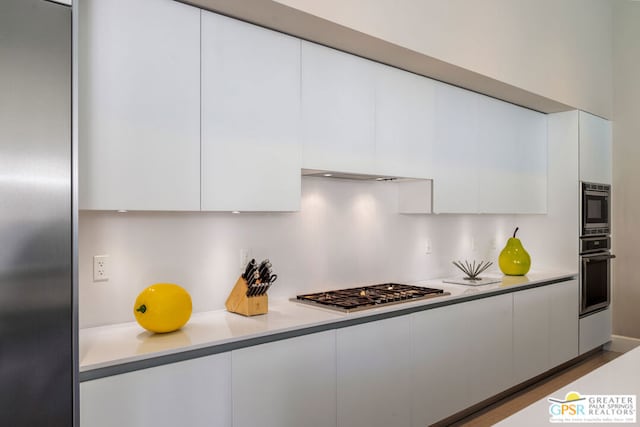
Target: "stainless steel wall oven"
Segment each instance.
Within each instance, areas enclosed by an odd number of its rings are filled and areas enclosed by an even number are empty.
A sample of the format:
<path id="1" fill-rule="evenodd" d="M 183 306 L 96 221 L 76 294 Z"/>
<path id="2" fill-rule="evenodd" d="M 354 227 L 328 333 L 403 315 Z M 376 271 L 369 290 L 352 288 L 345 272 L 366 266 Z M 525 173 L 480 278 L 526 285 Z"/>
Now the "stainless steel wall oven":
<path id="1" fill-rule="evenodd" d="M 610 303 L 611 261 L 616 256 L 610 253 L 610 240 L 608 236 L 601 237 L 583 238 L 581 242 L 581 296 L 580 315 L 583 316 L 608 307 Z"/>
<path id="2" fill-rule="evenodd" d="M 582 236 L 597 235 L 607 235 L 611 233 L 610 220 L 610 195 L 611 189 L 610 185 L 606 184 L 590 183 L 582 182 Z"/>
<path id="3" fill-rule="evenodd" d="M 610 235 L 611 231 L 610 220 L 611 186 L 607 184 L 589 183 L 583 181 L 582 186 L 581 214 L 582 222 L 580 244 L 580 253 L 581 267 L 580 276 L 581 280 L 580 297 L 580 315 L 584 316 L 608 307 L 611 300 L 611 260 L 616 257 L 611 252 L 611 242 Z"/>

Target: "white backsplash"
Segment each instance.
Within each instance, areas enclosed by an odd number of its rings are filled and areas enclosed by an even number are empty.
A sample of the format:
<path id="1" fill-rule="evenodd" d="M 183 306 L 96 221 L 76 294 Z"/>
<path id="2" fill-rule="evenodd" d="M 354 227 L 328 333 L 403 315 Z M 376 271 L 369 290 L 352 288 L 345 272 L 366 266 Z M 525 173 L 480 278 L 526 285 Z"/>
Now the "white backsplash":
<path id="1" fill-rule="evenodd" d="M 250 255 L 258 260 L 269 257 L 279 278 L 269 292 L 270 298 L 288 298 L 300 293 L 391 281 L 407 282 L 456 275 L 453 259 L 492 260 L 497 265 L 497 256 L 515 227 L 521 227 L 518 235 L 531 255 L 533 270 L 549 267 L 573 270 L 572 255 L 554 243 L 561 223 L 552 215 L 407 215 L 397 213 L 397 193 L 394 183 L 350 181 L 303 177 L 301 211 L 293 213 L 264 213 L 142 212 L 81 212 L 79 224 L 79 294 L 80 328 L 133 321 L 132 307 L 137 294 L 147 286 L 159 282 L 178 283 L 191 293 L 194 312 L 221 309 L 240 272 L 240 249 L 250 249 Z M 109 254 L 110 279 L 106 282 L 92 282 L 92 256 Z M 432 254 L 424 253 L 429 241 Z"/>

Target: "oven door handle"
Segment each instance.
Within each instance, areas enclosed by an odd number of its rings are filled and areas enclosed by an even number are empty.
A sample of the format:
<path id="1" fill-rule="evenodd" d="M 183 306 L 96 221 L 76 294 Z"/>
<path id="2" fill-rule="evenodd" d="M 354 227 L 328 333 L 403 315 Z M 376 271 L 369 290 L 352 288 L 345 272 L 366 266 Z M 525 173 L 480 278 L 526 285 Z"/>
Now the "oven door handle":
<path id="1" fill-rule="evenodd" d="M 616 255 L 610 254 L 604 255 L 596 254 L 598 255 L 593 254 L 595 255 L 584 255 L 582 256 L 583 260 L 584 263 L 588 263 L 594 261 L 603 261 L 611 259 L 616 258 Z"/>

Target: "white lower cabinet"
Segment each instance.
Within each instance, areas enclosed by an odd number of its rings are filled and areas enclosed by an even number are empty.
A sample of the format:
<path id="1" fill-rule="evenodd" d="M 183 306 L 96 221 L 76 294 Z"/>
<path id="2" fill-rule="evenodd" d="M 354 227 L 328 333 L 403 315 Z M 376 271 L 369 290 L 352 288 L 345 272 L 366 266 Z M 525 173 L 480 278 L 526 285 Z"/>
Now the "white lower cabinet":
<path id="1" fill-rule="evenodd" d="M 465 314 L 469 328 L 466 365 L 469 373 L 469 383 L 470 403 L 475 404 L 504 390 L 513 385 L 512 316 L 512 294 L 506 294 L 469 302 L 465 310 Z"/>
<path id="2" fill-rule="evenodd" d="M 549 326 L 549 369 L 568 361 L 578 356 L 579 322 L 579 284 L 577 279 L 548 286 L 543 288 L 549 292 L 550 305 Z"/>
<path id="3" fill-rule="evenodd" d="M 535 288 L 518 292 L 513 294 L 514 314 L 513 318 L 514 336 L 514 375 L 515 383 L 519 383 L 540 374 L 548 369 L 549 363 L 549 329 L 550 325 L 549 312 L 549 292 L 543 288 Z"/>
<path id="4" fill-rule="evenodd" d="M 231 356 L 229 352 L 146 369 L 84 382 L 80 383 L 80 422 L 82 427 L 93 427 L 134 426 L 138 427 L 213 426 L 231 426 Z"/>
<path id="5" fill-rule="evenodd" d="M 411 322 L 409 316 L 402 316 L 341 329 L 337 330 L 337 427 L 385 427 L 392 426 L 396 427 L 409 426 L 411 421 L 411 368 L 408 361 L 411 345 Z"/>
<path id="6" fill-rule="evenodd" d="M 336 426 L 336 331 L 333 330 L 254 346 L 232 351 L 232 410 L 234 427 L 294 427 L 298 426 L 313 427 Z M 211 427 L 218 424 L 210 422 Z"/>
<path id="7" fill-rule="evenodd" d="M 412 383 L 412 426 L 429 425 L 502 391 L 512 385 L 512 295 L 506 294 L 412 314 L 413 325 L 411 359 Z"/>
<path id="8" fill-rule="evenodd" d="M 412 314 L 412 344 L 411 355 L 412 387 L 412 426 L 419 427 L 429 425 L 469 406 L 470 398 L 468 386 L 470 373 L 467 366 L 468 350 L 469 320 L 464 309 L 467 304 L 459 304 Z"/>
<path id="9" fill-rule="evenodd" d="M 578 356 L 578 285 L 577 280 L 573 280 L 514 293 L 514 314 L 513 318 L 514 330 L 514 378 L 516 384 L 522 382 Z"/>

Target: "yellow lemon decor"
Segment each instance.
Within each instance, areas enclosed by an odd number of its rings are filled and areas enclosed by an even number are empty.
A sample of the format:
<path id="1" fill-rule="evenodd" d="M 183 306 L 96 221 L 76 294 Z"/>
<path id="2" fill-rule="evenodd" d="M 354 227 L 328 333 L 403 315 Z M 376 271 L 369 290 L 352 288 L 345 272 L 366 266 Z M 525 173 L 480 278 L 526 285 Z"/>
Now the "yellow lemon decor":
<path id="1" fill-rule="evenodd" d="M 192 302 L 189 293 L 179 285 L 167 283 L 158 283 L 148 287 L 141 292 L 135 302 L 134 309 L 134 314 L 137 321 L 142 327 L 152 332 L 162 333 L 176 331 L 186 324 L 190 317 L 192 312 Z"/>

